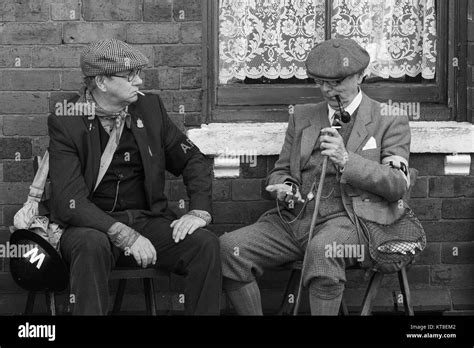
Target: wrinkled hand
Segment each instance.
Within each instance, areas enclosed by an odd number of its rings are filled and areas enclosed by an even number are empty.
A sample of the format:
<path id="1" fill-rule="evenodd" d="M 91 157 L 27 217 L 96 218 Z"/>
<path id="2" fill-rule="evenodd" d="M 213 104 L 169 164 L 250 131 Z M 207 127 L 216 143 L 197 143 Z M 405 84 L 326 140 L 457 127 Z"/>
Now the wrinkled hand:
<path id="1" fill-rule="evenodd" d="M 339 167 L 344 168 L 348 160 L 348 153 L 344 145 L 343 139 L 337 130 L 333 128 L 328 127 L 321 130 L 320 142 L 321 154 L 329 157 L 330 160 Z"/>
<path id="2" fill-rule="evenodd" d="M 296 187 L 296 193 L 292 193 L 292 187 L 286 184 L 276 184 L 274 185 L 270 185 L 265 188 L 269 192 L 276 192 L 278 200 L 287 202 L 288 203 L 291 201 L 295 202 L 296 201 L 300 203 L 303 203 L 304 201 L 302 197 L 298 187 Z"/>
<path id="3" fill-rule="evenodd" d="M 192 215 L 188 215 L 184 214 L 180 219 L 173 221 L 170 225 L 171 228 L 173 228 L 172 237 L 176 243 L 185 238 L 188 234 L 190 235 L 199 228 L 206 226 L 206 221 L 201 218 Z"/>
<path id="4" fill-rule="evenodd" d="M 138 265 L 142 266 L 144 268 L 151 264 L 155 265 L 157 258 L 157 254 L 155 249 L 151 242 L 147 238 L 140 235 L 134 243 L 129 249 L 130 254 L 132 254 L 136 261 Z"/>

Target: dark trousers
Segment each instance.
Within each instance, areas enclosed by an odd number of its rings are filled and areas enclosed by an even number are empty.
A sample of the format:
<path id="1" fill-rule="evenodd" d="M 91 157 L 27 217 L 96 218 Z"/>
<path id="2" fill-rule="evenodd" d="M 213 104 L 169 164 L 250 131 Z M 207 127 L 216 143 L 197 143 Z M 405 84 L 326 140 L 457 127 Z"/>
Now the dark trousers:
<path id="1" fill-rule="evenodd" d="M 219 315 L 220 311 L 222 277 L 219 246 L 219 240 L 213 233 L 205 229 L 199 229 L 176 244 L 172 238 L 172 230 L 169 226 L 172 221 L 165 218 L 160 217 L 143 219 L 130 226 L 150 240 L 157 252 L 157 261 L 155 267 L 186 276 L 185 304 L 185 312 L 189 315 Z M 108 281 L 111 270 L 114 266 L 137 266 L 133 256 L 125 256 L 123 251 L 111 244 L 106 234 L 94 229 L 83 227 L 68 227 L 63 234 L 60 242 L 62 256 L 70 268 L 70 281 L 71 299 L 74 299 L 73 310 L 73 315 L 107 315 L 110 299 Z"/>

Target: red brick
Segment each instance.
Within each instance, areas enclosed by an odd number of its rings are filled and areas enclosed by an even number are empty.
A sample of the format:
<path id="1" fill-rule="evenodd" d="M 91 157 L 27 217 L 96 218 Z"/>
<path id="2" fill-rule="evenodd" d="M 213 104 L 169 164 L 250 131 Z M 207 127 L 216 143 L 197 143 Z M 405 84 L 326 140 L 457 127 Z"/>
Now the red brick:
<path id="1" fill-rule="evenodd" d="M 105 21 L 109 20 L 122 21 L 138 21 L 142 19 L 142 1 L 130 0 L 103 0 L 99 1 L 93 0 L 83 0 L 83 18 L 87 21 Z"/>
<path id="2" fill-rule="evenodd" d="M 62 70 L 61 73 L 61 90 L 66 91 L 78 91 L 83 85 L 83 75 L 81 70 Z"/>
<path id="3" fill-rule="evenodd" d="M 422 265 L 439 264 L 441 261 L 441 243 L 435 243 L 428 240 L 426 247 L 420 254 L 416 256 L 415 261 L 416 265 Z"/>
<path id="4" fill-rule="evenodd" d="M 431 285 L 436 286 L 463 287 L 474 287 L 474 265 L 470 264 L 471 265 L 432 265 L 431 278 Z"/>
<path id="5" fill-rule="evenodd" d="M 18 152 L 20 155 L 20 160 L 31 158 L 32 151 L 31 144 L 31 140 L 27 138 L 15 138 L 10 137 L 6 138 L 0 138 L 0 159 L 16 159 Z"/>
<path id="6" fill-rule="evenodd" d="M 80 10 L 80 0 L 54 0 L 51 4 L 51 19 L 54 20 L 63 21 L 80 20 L 81 13 Z"/>
<path id="7" fill-rule="evenodd" d="M 180 38 L 179 25 L 170 23 L 159 23 L 155 24 L 132 24 L 128 25 L 127 32 L 127 38 L 128 42 L 133 43 L 142 43 L 163 44 L 167 44 L 178 43 Z"/>
<path id="8" fill-rule="evenodd" d="M 178 112 L 184 111 L 184 113 L 196 111 L 201 111 L 202 107 L 202 90 L 195 91 L 197 90 L 193 90 L 191 91 L 178 91 L 173 94 L 173 111 Z M 184 110 L 180 109 L 184 106 Z"/>
<path id="9" fill-rule="evenodd" d="M 173 13 L 173 17 L 175 21 L 200 21 L 202 17 L 202 13 L 201 0 L 174 0 Z"/>
<path id="10" fill-rule="evenodd" d="M 248 224 L 255 223 L 260 216 L 266 211 L 274 207 L 274 202 L 269 202 L 257 201 L 255 202 L 213 202 L 214 223 L 219 224 Z"/>
<path id="11" fill-rule="evenodd" d="M 418 218 L 421 220 L 436 220 L 441 218 L 441 200 L 437 199 L 410 199 L 410 205 Z"/>
<path id="12" fill-rule="evenodd" d="M 172 68 L 162 67 L 164 68 L 153 69 L 149 69 L 145 70 L 145 78 L 144 89 L 167 89 L 169 90 L 174 89 L 179 89 L 180 70 L 176 68 Z"/>
<path id="13" fill-rule="evenodd" d="M 156 22 L 171 21 L 172 15 L 171 17 L 172 9 L 172 0 L 144 0 L 144 21 L 149 22 Z"/>
<path id="14" fill-rule="evenodd" d="M 442 217 L 445 219 L 465 219 L 474 218 L 474 199 L 445 199 L 442 203 Z"/>
<path id="15" fill-rule="evenodd" d="M 441 250 L 441 262 L 445 264 L 474 264 L 474 242 L 463 243 L 461 242 L 457 242 L 455 243 L 443 243 Z"/>
<path id="16" fill-rule="evenodd" d="M 3 179 L 3 163 L 0 162 L 0 182 L 1 182 L 5 181 Z M 0 222 L 0 226 L 2 225 Z"/>
<path id="17" fill-rule="evenodd" d="M 0 44 L 12 44 L 16 45 L 25 44 L 61 44 L 61 26 L 57 23 L 7 23 L 5 24 L 0 24 L 0 31 L 3 35 L 0 35 Z"/>
<path id="18" fill-rule="evenodd" d="M 49 145 L 49 137 L 47 136 L 42 136 L 40 137 L 33 137 L 32 140 L 32 155 L 35 156 L 43 156 Z"/>
<path id="19" fill-rule="evenodd" d="M 4 46 L 0 48 L 0 68 L 26 68 L 31 67 L 31 48 L 27 47 L 18 47 Z M 21 66 L 16 66 L 17 61 Z"/>
<path id="20" fill-rule="evenodd" d="M 444 176 L 444 160 L 445 154 L 411 154 L 410 159 L 410 167 L 416 168 L 419 172 L 419 176 Z"/>
<path id="21" fill-rule="evenodd" d="M 169 113 L 168 115 L 173 122 L 178 128 L 181 132 L 185 132 L 186 130 L 185 126 L 184 125 L 184 115 Z"/>
<path id="22" fill-rule="evenodd" d="M 217 179 L 213 181 L 212 196 L 212 200 L 215 201 L 227 201 L 230 199 L 231 193 L 231 181 L 229 180 Z"/>
<path id="23" fill-rule="evenodd" d="M 4 164 L 4 182 L 29 182 L 31 183 L 34 177 L 33 166 L 33 161 L 29 160 L 18 161 L 11 160 L 7 161 L 4 161 L 3 166 Z"/>
<path id="24" fill-rule="evenodd" d="M 446 176 L 444 177 L 440 177 L 430 178 L 429 187 L 430 197 L 474 197 L 474 177 Z"/>
<path id="25" fill-rule="evenodd" d="M 127 36 L 127 29 L 126 24 L 120 23 L 86 23 L 83 22 L 79 23 L 64 23 L 63 32 L 64 43 L 70 44 L 71 43 L 89 43 L 95 41 L 111 38 L 114 38 L 120 40 L 125 41 Z"/>
<path id="26" fill-rule="evenodd" d="M 453 304 L 453 309 L 456 310 L 470 310 L 474 309 L 474 288 L 472 289 L 451 289 L 450 291 Z"/>
<path id="27" fill-rule="evenodd" d="M 429 287 L 430 281 L 430 266 L 412 266 L 408 268 L 407 275 L 409 284 L 411 290 L 425 288 Z M 381 286 L 384 288 L 391 288 L 395 290 L 399 290 L 400 286 L 399 285 L 398 274 L 396 273 L 394 274 L 388 274 L 384 276 Z M 364 282 L 367 284 L 368 285 L 368 282 Z"/>
<path id="28" fill-rule="evenodd" d="M 232 181 L 232 201 L 253 201 L 258 200 L 262 197 L 260 195 L 261 189 L 261 179 L 251 179 L 241 180 L 237 179 Z"/>
<path id="29" fill-rule="evenodd" d="M 42 47 L 34 47 L 32 57 L 33 63 L 33 67 L 51 67 L 58 68 L 71 67 L 76 68 L 80 67 L 80 55 L 83 48 L 82 46 L 61 45 L 63 46 L 49 47 L 44 46 Z"/>
<path id="30" fill-rule="evenodd" d="M 49 111 L 52 112 L 56 110 L 56 105 L 57 103 L 61 103 L 61 105 L 65 101 L 71 100 L 74 96 L 77 96 L 77 93 L 73 92 L 52 92 L 49 101 Z"/>
<path id="31" fill-rule="evenodd" d="M 0 21 L 3 22 L 11 21 L 26 22 L 41 22 L 48 21 L 49 17 L 49 0 L 24 0 L 20 1 L 16 0 L 2 0 L 0 3 Z"/>
<path id="32" fill-rule="evenodd" d="M 428 191 L 428 178 L 424 177 L 418 177 L 416 180 L 415 185 L 412 189 L 410 195 L 411 198 L 423 198 L 427 197 Z"/>
<path id="33" fill-rule="evenodd" d="M 48 112 L 47 95 L 46 93 L 30 92 L 2 92 L 0 95 L 0 105 L 2 105 L 1 114 L 31 114 L 44 113 Z"/>
<path id="34" fill-rule="evenodd" d="M 59 89 L 60 79 L 59 71 L 51 70 L 22 70 L 16 69 L 14 70 L 4 70 L 0 71 L 0 79 L 2 82 L 0 85 L 0 90 L 55 90 Z"/>
<path id="35" fill-rule="evenodd" d="M 47 115 L 37 115 L 35 116 L 4 116 L 4 122 L 3 131 L 4 135 L 8 136 L 21 135 L 19 136 L 28 135 L 48 135 L 47 124 Z"/>
<path id="36" fill-rule="evenodd" d="M 186 113 L 184 119 L 184 125 L 187 127 L 200 127 L 204 121 L 203 116 L 201 113 L 194 113 L 190 112 L 192 113 Z"/>
<path id="37" fill-rule="evenodd" d="M 435 242 L 439 241 L 446 242 L 450 242 L 455 241 L 459 242 L 466 241 L 474 241 L 474 220 L 448 220 L 444 221 L 426 221 L 422 223 L 426 233 L 428 242 Z"/>
<path id="38" fill-rule="evenodd" d="M 0 204 L 21 204 L 25 202 L 27 198 L 29 190 L 29 185 L 32 183 L 0 183 Z"/>
<path id="39" fill-rule="evenodd" d="M 157 46 L 154 51 L 155 57 L 155 66 L 173 66 L 177 67 L 182 66 L 201 66 L 201 58 L 202 50 L 200 45 L 177 45 L 175 46 Z"/>
<path id="40" fill-rule="evenodd" d="M 256 156 L 256 150 L 254 154 L 242 154 L 240 161 L 241 175 L 245 178 L 265 178 L 267 174 L 267 165 L 266 160 L 264 156 Z"/>
<path id="41" fill-rule="evenodd" d="M 14 221 L 14 215 L 20 210 L 23 205 L 22 204 L 18 204 L 16 205 L 4 205 L 3 208 L 3 219 L 5 226 L 12 226 Z M 26 199 L 22 203 L 26 202 L 27 197 L 24 198 Z"/>
<path id="42" fill-rule="evenodd" d="M 200 68 L 183 68 L 181 74 L 181 88 L 186 89 L 190 89 L 201 88 L 202 86 L 202 69 Z"/>
<path id="43" fill-rule="evenodd" d="M 181 42 L 185 44 L 193 44 L 200 43 L 202 40 L 202 24 L 200 23 L 183 23 L 181 26 Z"/>

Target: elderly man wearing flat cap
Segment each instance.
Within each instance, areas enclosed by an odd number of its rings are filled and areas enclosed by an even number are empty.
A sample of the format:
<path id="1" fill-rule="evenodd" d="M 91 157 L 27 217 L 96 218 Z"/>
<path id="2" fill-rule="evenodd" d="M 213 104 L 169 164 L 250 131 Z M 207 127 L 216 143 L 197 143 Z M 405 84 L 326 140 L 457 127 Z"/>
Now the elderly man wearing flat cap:
<path id="1" fill-rule="evenodd" d="M 368 53 L 353 40 L 345 39 L 332 39 L 321 43 L 312 49 L 306 62 L 307 72 L 318 84 L 325 102 L 317 104 L 298 105 L 290 118 L 283 147 L 279 158 L 267 179 L 267 190 L 276 194 L 277 207 L 265 213 L 255 224 L 221 236 L 221 248 L 224 288 L 239 315 L 262 315 L 262 310 L 259 290 L 256 280 L 266 268 L 271 268 L 299 260 L 305 260 L 303 267 L 303 285 L 309 289 L 311 315 L 338 315 L 346 280 L 345 268 L 363 260 L 363 265 L 370 265 L 366 238 L 356 227 L 355 213 L 360 217 L 385 221 L 389 215 L 399 214 L 398 201 L 406 192 L 409 181 L 407 168 L 410 144 L 410 132 L 408 118 L 404 116 L 390 117 L 381 115 L 381 104 L 369 98 L 359 89 L 370 60 Z M 324 156 L 328 156 L 328 165 L 313 237 L 305 256 L 312 215 L 315 208 L 315 198 Z M 344 255 L 339 250 L 359 250 L 358 255 Z"/>
<path id="2" fill-rule="evenodd" d="M 73 303 L 73 315 L 106 315 L 109 308 L 109 293 L 108 280 L 112 267 L 119 266 L 157 267 L 186 276 L 186 286 L 184 300 L 186 313 L 196 315 L 218 315 L 220 310 L 221 282 L 221 266 L 218 237 L 204 228 L 211 220 L 211 179 L 209 166 L 203 154 L 171 121 L 159 96 L 154 94 L 144 94 L 139 91 L 141 83 L 140 70 L 148 65 L 148 59 L 139 51 L 121 41 L 112 39 L 92 43 L 82 52 L 80 60 L 86 86 L 72 102 L 77 113 L 74 117 L 68 112 L 66 116 L 57 112 L 48 118 L 50 141 L 51 219 L 65 227 L 60 243 L 60 252 L 70 268 L 70 286 Z M 165 169 L 177 176 L 182 174 L 189 198 L 189 212 L 179 218 L 169 209 L 165 190 Z"/>

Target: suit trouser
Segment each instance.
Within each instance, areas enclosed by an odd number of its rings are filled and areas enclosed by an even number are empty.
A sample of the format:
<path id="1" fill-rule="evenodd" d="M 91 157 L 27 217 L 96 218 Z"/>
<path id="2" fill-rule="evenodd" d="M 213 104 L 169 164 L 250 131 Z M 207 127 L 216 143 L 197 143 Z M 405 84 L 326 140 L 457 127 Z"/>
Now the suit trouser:
<path id="1" fill-rule="evenodd" d="M 155 267 L 186 276 L 185 305 L 185 313 L 191 315 L 218 315 L 220 311 L 220 306 L 222 279 L 218 237 L 206 229 L 199 229 L 176 244 L 172 238 L 172 230 L 169 226 L 171 221 L 165 218 L 160 217 L 143 220 L 130 226 L 136 230 L 153 244 L 157 253 L 157 259 Z M 70 227 L 65 230 L 61 239 L 61 252 L 70 269 L 70 283 L 71 295 L 74 295 L 73 315 L 106 315 L 109 307 L 109 291 L 108 280 L 111 269 L 115 266 L 138 266 L 133 256 L 125 256 L 123 251 L 111 244 L 106 234 L 95 229 L 80 227 Z"/>
<path id="2" fill-rule="evenodd" d="M 288 225 L 282 222 L 277 214 L 272 213 L 263 216 L 254 224 L 220 236 L 221 256 L 223 264 L 223 276 L 236 282 L 249 283 L 261 276 L 266 268 L 273 268 L 291 262 L 303 259 L 308 237 L 310 222 L 307 218 L 292 225 Z M 360 259 L 368 259 L 368 248 L 366 242 L 359 240 L 355 227 L 347 216 L 339 216 L 317 225 L 310 246 L 309 252 L 303 267 L 303 285 L 308 286 L 310 282 L 318 297 L 322 299 L 331 299 L 339 295 L 343 291 L 346 280 L 345 269 L 358 261 L 356 257 L 348 257 L 347 252 L 339 252 L 347 245 L 346 250 L 359 250 L 363 253 Z M 336 253 L 331 252 L 335 249 Z"/>

